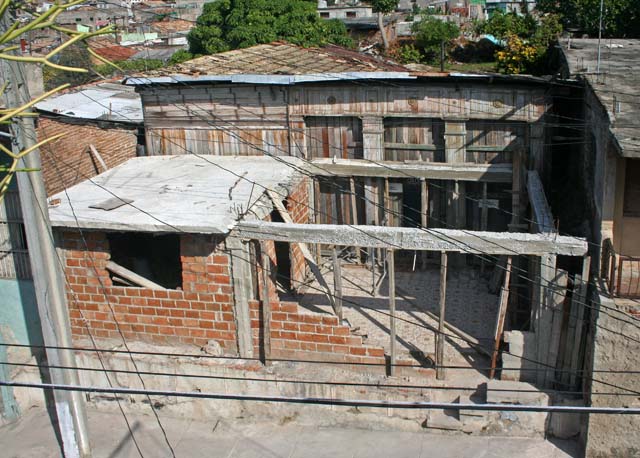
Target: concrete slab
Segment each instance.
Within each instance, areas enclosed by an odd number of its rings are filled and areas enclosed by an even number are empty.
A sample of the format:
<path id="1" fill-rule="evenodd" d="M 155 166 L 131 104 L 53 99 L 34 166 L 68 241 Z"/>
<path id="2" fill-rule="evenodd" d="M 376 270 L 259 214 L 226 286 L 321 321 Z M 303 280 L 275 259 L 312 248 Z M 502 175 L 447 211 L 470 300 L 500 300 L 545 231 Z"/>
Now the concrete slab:
<path id="1" fill-rule="evenodd" d="M 503 458 L 515 456 L 526 458 L 563 458 L 577 456 L 574 443 L 566 441 L 555 444 L 539 439 L 478 437 L 461 434 L 445 435 L 415 432 L 374 431 L 357 429 L 319 428 L 291 423 L 282 424 L 245 422 L 235 419 L 228 419 L 207 423 L 168 417 L 160 411 L 161 420 L 177 457 L 238 458 L 322 458 L 378 458 L 395 457 L 420 458 L 434 457 Z M 0 428 L 0 441 L 3 445 L 3 456 L 9 458 L 52 458 L 61 456 L 48 415 L 41 409 L 31 409 L 18 421 Z M 89 410 L 89 424 L 94 458 L 131 458 L 139 456 L 128 432 L 121 414 L 114 412 L 103 412 Z M 153 416 L 139 414 L 126 414 L 144 457 L 149 458 L 168 457 L 170 453 Z"/>
<path id="2" fill-rule="evenodd" d="M 134 158 L 92 179 L 78 184 L 51 197 L 60 200 L 60 204 L 49 209 L 52 227 L 80 227 L 88 229 L 154 232 L 179 232 L 225 234 L 233 228 L 239 216 L 254 206 L 267 187 L 284 195 L 296 175 L 295 166 L 300 160 L 290 157 L 275 159 L 267 156 L 235 157 L 180 155 L 182 156 L 158 156 Z M 131 199 L 131 203 L 108 211 L 91 207 L 113 198 Z"/>

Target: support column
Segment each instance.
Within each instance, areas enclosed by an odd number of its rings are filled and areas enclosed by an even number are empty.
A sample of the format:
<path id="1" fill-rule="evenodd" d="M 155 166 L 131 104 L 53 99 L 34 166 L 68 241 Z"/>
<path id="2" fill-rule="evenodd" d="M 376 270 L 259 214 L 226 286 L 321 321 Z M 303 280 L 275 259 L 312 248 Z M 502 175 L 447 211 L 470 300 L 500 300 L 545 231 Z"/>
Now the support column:
<path id="1" fill-rule="evenodd" d="M 389 281 L 389 295 L 390 317 L 390 368 L 389 373 L 392 377 L 395 373 L 396 353 L 396 322 L 395 283 L 395 254 L 393 249 L 388 249 L 387 254 L 388 271 Z"/>
<path id="2" fill-rule="evenodd" d="M 444 336 L 445 328 L 445 313 L 446 299 L 447 267 L 447 253 L 442 251 L 441 256 L 440 276 L 439 299 L 439 316 L 438 333 L 436 337 L 436 377 L 441 380 L 445 378 L 444 357 L 444 346 L 445 340 Z"/>
<path id="3" fill-rule="evenodd" d="M 339 246 L 334 246 L 332 250 L 333 266 L 334 288 L 334 294 L 335 312 L 338 318 L 340 323 L 342 323 L 343 316 L 342 307 L 343 298 L 342 287 L 341 262 L 338 253 Z"/>
<path id="4" fill-rule="evenodd" d="M 427 229 L 428 227 L 429 197 L 429 189 L 427 180 L 423 178 L 421 181 L 421 224 L 422 228 Z M 427 251 L 423 250 L 421 252 L 421 269 L 426 271 L 427 263 Z"/>
<path id="5" fill-rule="evenodd" d="M 239 356 L 243 358 L 253 358 L 253 345 L 249 304 L 252 289 L 251 278 L 249 244 L 234 237 L 228 237 L 226 240 L 226 246 L 231 255 L 231 272 L 233 284 L 234 304 L 234 313 L 236 324 L 236 334 Z"/>
<path id="6" fill-rule="evenodd" d="M 271 357 L 271 343 L 270 339 L 271 319 L 271 308 L 269 291 L 270 275 L 271 264 L 268 254 L 267 255 L 266 243 L 262 242 L 260 246 L 262 270 L 262 306 L 261 315 L 263 323 L 263 337 L 262 341 L 263 353 L 262 357 L 264 365 L 269 365 Z"/>
<path id="7" fill-rule="evenodd" d="M 364 159 L 378 162 L 384 159 L 384 117 L 368 117 L 362 117 L 363 153 Z M 379 180 L 374 178 L 365 178 L 365 208 L 366 220 L 365 224 L 379 224 L 380 219 L 379 186 Z"/>

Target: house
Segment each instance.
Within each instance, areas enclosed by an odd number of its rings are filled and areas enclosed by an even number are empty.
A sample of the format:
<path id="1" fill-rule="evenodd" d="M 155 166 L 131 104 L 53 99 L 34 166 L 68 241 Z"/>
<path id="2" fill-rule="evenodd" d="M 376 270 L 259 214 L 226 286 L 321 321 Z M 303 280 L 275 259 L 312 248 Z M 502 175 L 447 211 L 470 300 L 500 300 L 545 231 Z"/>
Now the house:
<path id="1" fill-rule="evenodd" d="M 593 296 L 597 308 L 592 311 L 594 325 L 591 334 L 588 358 L 595 378 L 586 388 L 591 394 L 591 406 L 629 406 L 627 390 L 638 390 L 637 378 L 630 372 L 639 365 L 636 349 L 638 336 L 637 325 L 638 307 L 637 300 L 640 295 L 640 277 L 638 270 L 640 251 L 640 219 L 638 194 L 640 175 L 639 107 L 636 96 L 640 83 L 634 70 L 639 63 L 640 40 L 622 39 L 608 39 L 599 45 L 596 39 L 562 39 L 560 95 L 564 103 L 559 115 L 566 119 L 569 127 L 563 135 L 565 153 L 571 160 L 560 173 L 566 172 L 573 187 L 559 206 L 569 223 L 565 232 L 587 236 L 591 244 L 590 251 L 595 261 Z M 605 419 L 592 415 L 588 423 L 587 453 L 591 456 L 626 455 L 634 453 L 640 445 L 635 435 L 626 433 L 639 425 L 636 419 L 609 418 Z M 573 209 L 567 209 L 569 202 L 574 202 Z M 612 386 L 621 387 L 610 394 Z"/>
<path id="2" fill-rule="evenodd" d="M 126 79 L 141 97 L 148 157 L 137 157 L 53 196 L 50 213 L 70 287 L 68 297 L 74 335 L 79 342 L 87 337 L 177 349 L 199 348 L 218 357 L 242 359 L 254 372 L 294 370 L 297 376 L 317 374 L 307 366 L 312 361 L 328 373 L 338 370 L 350 377 L 405 377 L 422 382 L 436 378 L 444 385 L 457 380 L 448 392 L 428 391 L 423 395 L 442 400 L 466 399 L 477 390 L 476 402 L 524 402 L 516 391 L 529 392 L 526 402 L 545 404 L 562 400 L 560 393 L 551 398 L 539 389 L 577 386 L 582 378 L 562 375 L 583 368 L 583 361 L 571 359 L 585 343 L 581 331 L 567 339 L 567 318 L 560 312 L 584 303 L 587 241 L 556 234 L 543 184 L 549 181 L 551 168 L 546 141 L 550 82 L 541 78 L 449 73 L 421 73 L 339 47 L 305 48 L 279 42 L 208 56 Z M 505 429 L 497 413 L 463 416 L 446 427 L 478 434 L 487 427 L 515 435 L 562 434 L 561 428 L 548 429 L 546 413 L 536 414 Z M 148 360 L 181 371 L 193 361 Z M 445 420 L 432 412 L 426 427 L 439 428 Z M 508 399 L 498 395 L 505 389 L 517 389 Z M 83 356 L 83 365 L 98 364 L 91 356 Z M 224 370 L 212 363 L 197 370 Z M 398 390 L 397 394 L 411 400 L 413 394 Z M 307 389 L 302 384 L 277 390 Z M 198 391 L 213 386 L 201 380 Z M 570 290 L 574 301 L 563 300 Z"/>
<path id="3" fill-rule="evenodd" d="M 47 194 L 52 195 L 75 184 L 90 178 L 127 160 L 144 154 L 143 123 L 140 98 L 135 92 L 113 81 L 81 86 L 35 104 L 40 116 L 38 120 L 37 133 L 39 141 L 59 134 L 63 137 L 42 147 L 40 151 Z"/>

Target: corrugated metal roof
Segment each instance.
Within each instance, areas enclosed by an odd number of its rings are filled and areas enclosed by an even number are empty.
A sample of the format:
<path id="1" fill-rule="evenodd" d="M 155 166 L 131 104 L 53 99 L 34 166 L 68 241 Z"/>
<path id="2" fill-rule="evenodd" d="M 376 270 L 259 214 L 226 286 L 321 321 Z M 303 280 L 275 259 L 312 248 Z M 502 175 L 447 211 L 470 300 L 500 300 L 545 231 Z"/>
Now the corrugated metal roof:
<path id="1" fill-rule="evenodd" d="M 59 199 L 61 204 L 49 209 L 52 227 L 80 227 L 90 229 L 150 232 L 181 232 L 219 234 L 226 234 L 234 227 L 239 217 L 251 208 L 259 213 L 262 206 L 258 203 L 266 189 L 272 189 L 279 193 L 286 195 L 298 176 L 295 168 L 301 164 L 300 159 L 289 157 L 276 159 L 265 156 L 208 156 L 204 158 L 191 155 L 175 156 L 156 156 L 135 158 L 96 177 L 78 184 L 51 197 L 52 201 Z M 109 210 L 94 208 L 112 198 L 131 202 Z M 261 209 L 266 215 L 270 211 L 269 207 Z"/>
<path id="2" fill-rule="evenodd" d="M 142 106 L 140 97 L 132 87 L 117 84 L 113 83 L 103 83 L 81 86 L 57 96 L 50 97 L 35 105 L 38 110 L 77 119 L 98 120 L 104 120 L 137 124 L 143 122 Z"/>

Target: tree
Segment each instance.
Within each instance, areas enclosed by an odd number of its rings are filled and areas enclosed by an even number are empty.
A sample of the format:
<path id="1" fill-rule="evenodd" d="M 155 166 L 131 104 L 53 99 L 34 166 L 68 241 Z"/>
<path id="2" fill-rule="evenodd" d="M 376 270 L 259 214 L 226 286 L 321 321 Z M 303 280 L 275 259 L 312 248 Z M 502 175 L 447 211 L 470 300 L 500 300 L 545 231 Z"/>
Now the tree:
<path id="1" fill-rule="evenodd" d="M 189 32 L 188 39 L 190 48 L 189 52 L 193 54 L 210 54 L 267 43 L 278 40 L 284 40 L 303 46 L 318 46 L 330 43 L 351 47 L 352 43 L 343 24 L 338 20 L 324 21 L 317 15 L 315 3 L 305 0 L 219 0 L 204 5 L 202 16 L 198 17 L 196 26 Z"/>
<path id="2" fill-rule="evenodd" d="M 391 13 L 397 8 L 399 0 L 372 0 L 368 2 L 372 5 L 373 12 L 377 13 L 378 20 L 378 24 L 382 38 L 384 48 L 386 51 L 389 47 L 389 42 L 384 25 L 384 15 Z"/>
<path id="3" fill-rule="evenodd" d="M 539 12 L 559 14 L 562 18 L 562 22 L 565 28 L 574 28 L 594 36 L 598 35 L 600 15 L 600 0 L 538 0 L 536 8 Z M 605 0 L 604 4 L 603 25 L 603 37 L 640 37 L 640 0 Z"/>
<path id="4" fill-rule="evenodd" d="M 431 16 L 426 16 L 420 21 L 413 24 L 412 31 L 414 32 L 416 45 L 421 49 L 427 61 L 433 62 L 440 51 L 442 45 L 448 43 L 452 40 L 460 35 L 460 31 L 457 25 L 451 22 L 446 22 Z"/>

